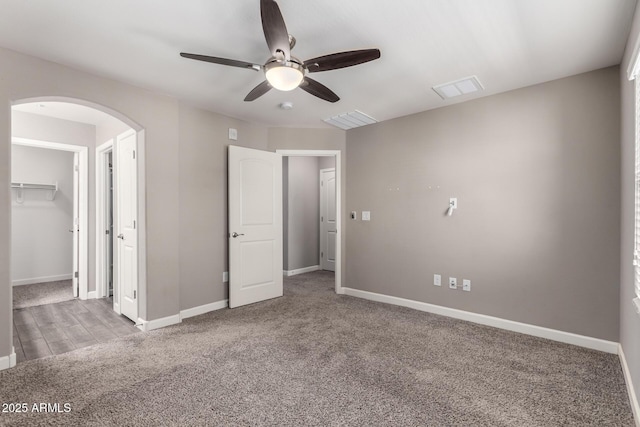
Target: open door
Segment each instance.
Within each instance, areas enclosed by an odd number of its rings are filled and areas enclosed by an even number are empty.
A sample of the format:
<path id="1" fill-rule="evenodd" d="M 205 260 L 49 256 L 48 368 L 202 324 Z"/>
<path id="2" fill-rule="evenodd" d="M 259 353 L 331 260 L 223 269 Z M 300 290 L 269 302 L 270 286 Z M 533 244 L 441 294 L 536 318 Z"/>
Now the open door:
<path id="1" fill-rule="evenodd" d="M 132 130 L 121 135 L 116 138 L 115 153 L 116 158 L 115 167 L 115 178 L 117 210 L 117 239 L 114 243 L 116 246 L 117 268 L 118 293 L 120 312 L 131 320 L 138 321 L 138 243 L 137 220 L 137 190 L 138 186 L 136 153 L 137 149 L 137 133 Z"/>
<path id="2" fill-rule="evenodd" d="M 228 184 L 229 206 L 229 307 L 233 308 L 281 296 L 283 295 L 283 279 L 282 270 L 283 262 L 282 229 L 282 158 L 280 154 L 234 146 L 229 146 L 229 175 Z"/>
<path id="3" fill-rule="evenodd" d="M 335 169 L 322 169 L 320 172 L 320 236 L 320 264 L 322 270 L 335 271 L 336 257 L 337 225 L 336 202 L 336 188 Z"/>

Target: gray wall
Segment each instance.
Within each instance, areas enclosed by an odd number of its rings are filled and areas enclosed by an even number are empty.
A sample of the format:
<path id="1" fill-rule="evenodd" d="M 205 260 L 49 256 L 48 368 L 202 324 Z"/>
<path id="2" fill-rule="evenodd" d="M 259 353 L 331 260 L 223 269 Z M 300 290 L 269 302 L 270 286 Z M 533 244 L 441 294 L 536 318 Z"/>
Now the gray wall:
<path id="1" fill-rule="evenodd" d="M 23 190 L 22 203 L 18 202 L 18 190 L 12 190 L 12 281 L 35 283 L 56 280 L 65 275 L 70 279 L 73 269 L 73 243 L 72 234 L 67 231 L 73 227 L 73 153 L 69 152 L 16 145 L 12 150 L 12 181 L 36 184 L 58 184 L 58 189 L 53 200 L 49 200 L 49 191 L 37 190 Z"/>
<path id="2" fill-rule="evenodd" d="M 228 267 L 227 190 L 227 149 L 229 144 L 267 150 L 267 127 L 252 124 L 181 104 L 179 108 L 180 134 L 179 161 L 179 197 L 180 231 L 179 254 L 180 306 L 181 310 L 219 301 L 228 298 L 228 286 L 222 282 L 222 274 Z M 228 141 L 228 128 L 236 128 L 238 132 L 238 141 Z"/>
<path id="3" fill-rule="evenodd" d="M 294 270 L 319 265 L 319 157 L 288 157 L 287 220 L 284 225 L 286 229 L 287 241 L 285 242 L 287 257 L 285 264 L 285 270 Z"/>
<path id="4" fill-rule="evenodd" d="M 425 302 L 618 342 L 619 231 L 620 227 L 619 67 L 613 67 L 353 130 L 347 132 L 348 203 L 344 211 L 371 210 L 371 222 L 347 221 L 347 287 Z M 445 282 L 448 276 L 472 280 L 472 293 L 433 286 L 433 274 L 441 274 Z M 452 217 L 444 216 L 450 197 L 457 197 L 459 207 Z"/>
<path id="5" fill-rule="evenodd" d="M 622 201 L 621 230 L 620 295 L 620 341 L 629 369 L 635 390 L 636 396 L 640 396 L 640 316 L 635 311 L 631 302 L 634 296 L 634 268 L 632 264 L 634 245 L 634 209 L 635 197 L 634 193 L 635 171 L 635 112 L 634 101 L 635 95 L 634 84 L 627 79 L 627 70 L 633 50 L 640 35 L 640 8 L 636 8 L 632 29 L 628 42 L 624 58 L 620 68 L 621 96 L 622 100 L 621 123 L 622 127 L 621 142 L 621 195 Z"/>

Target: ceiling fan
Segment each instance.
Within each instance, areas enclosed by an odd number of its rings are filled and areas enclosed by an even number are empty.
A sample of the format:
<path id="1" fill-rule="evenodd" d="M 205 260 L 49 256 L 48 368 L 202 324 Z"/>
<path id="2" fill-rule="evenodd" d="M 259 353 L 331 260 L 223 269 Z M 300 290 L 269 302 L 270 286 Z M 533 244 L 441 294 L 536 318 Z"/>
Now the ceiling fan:
<path id="1" fill-rule="evenodd" d="M 324 100 L 334 103 L 340 99 L 335 93 L 322 84 L 306 76 L 307 73 L 321 72 L 343 68 L 361 64 L 380 58 L 380 49 L 367 49 L 343 52 L 326 55 L 304 61 L 294 57 L 290 53 L 296 42 L 295 38 L 289 34 L 279 7 L 275 0 L 260 0 L 261 17 L 264 35 L 269 49 L 272 56 L 262 65 L 230 59 L 180 52 L 181 56 L 186 58 L 259 71 L 264 70 L 266 80 L 258 85 L 245 97 L 244 101 L 253 101 L 266 93 L 273 88 L 283 91 L 289 91 L 299 87 L 309 93 Z"/>

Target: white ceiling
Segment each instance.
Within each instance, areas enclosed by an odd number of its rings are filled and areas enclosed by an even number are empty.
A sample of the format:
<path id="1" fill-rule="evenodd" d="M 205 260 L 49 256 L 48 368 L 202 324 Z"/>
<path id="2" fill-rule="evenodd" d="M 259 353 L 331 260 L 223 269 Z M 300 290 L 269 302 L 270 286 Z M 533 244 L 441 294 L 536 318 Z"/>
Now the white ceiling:
<path id="1" fill-rule="evenodd" d="M 343 99 L 334 105 L 316 98 L 299 89 L 292 92 L 271 91 L 252 103 L 243 102 L 245 95 L 265 77 L 259 72 L 184 59 L 178 55 L 181 51 L 261 63 L 269 57 L 261 26 L 258 0 L 213 1 L 209 0 L 108 0 L 2 0 L 0 19 L 0 46 L 170 95 L 215 112 L 271 126 L 326 127 L 321 119 L 357 109 L 381 121 L 479 97 L 523 87 L 620 63 L 637 0 L 396 0 L 352 0 L 278 1 L 289 31 L 298 40 L 293 54 L 303 60 L 333 52 L 377 47 L 381 49 L 382 59 L 351 68 L 312 74 L 313 78 L 326 85 Z M 430 87 L 475 74 L 486 88 L 483 92 L 443 101 Z M 284 101 L 293 101 L 294 110 L 282 111 L 277 105 Z"/>

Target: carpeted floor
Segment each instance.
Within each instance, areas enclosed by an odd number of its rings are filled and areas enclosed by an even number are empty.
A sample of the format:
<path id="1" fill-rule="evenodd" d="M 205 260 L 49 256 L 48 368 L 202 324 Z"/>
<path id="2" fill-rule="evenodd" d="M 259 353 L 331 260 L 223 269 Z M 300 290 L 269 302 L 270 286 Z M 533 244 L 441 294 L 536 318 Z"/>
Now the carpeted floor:
<path id="1" fill-rule="evenodd" d="M 71 280 L 58 281 L 17 286 L 13 286 L 13 309 L 17 309 L 55 303 L 66 301 L 74 299 L 72 284 Z"/>
<path id="2" fill-rule="evenodd" d="M 186 320 L 180 325 L 118 339 L 57 356 L 26 362 L 0 373 L 0 403 L 27 402 L 30 412 L 34 403 L 70 403 L 71 413 L 0 413 L 1 425 L 159 426 L 269 425 L 273 426 L 330 425 L 379 426 L 633 426 L 633 421 L 618 356 L 594 351 L 408 309 L 333 294 L 333 274 L 317 272 L 285 279 L 285 297 L 232 310 L 222 310 Z"/>

